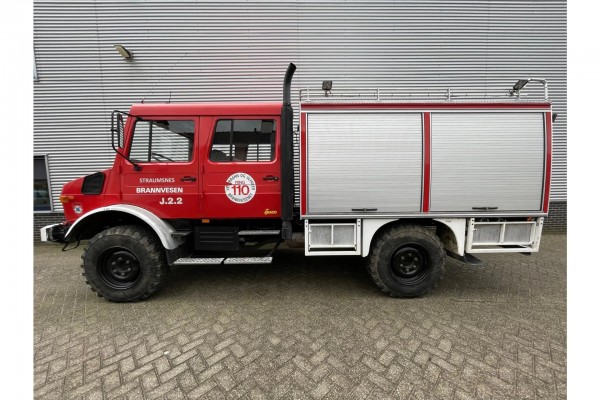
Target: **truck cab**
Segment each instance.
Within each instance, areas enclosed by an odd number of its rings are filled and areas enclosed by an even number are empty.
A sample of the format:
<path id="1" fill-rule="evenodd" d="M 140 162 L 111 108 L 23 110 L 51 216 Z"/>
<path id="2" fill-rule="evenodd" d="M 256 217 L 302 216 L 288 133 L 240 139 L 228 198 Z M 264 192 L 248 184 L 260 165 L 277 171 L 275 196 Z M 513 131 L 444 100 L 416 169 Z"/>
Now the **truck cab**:
<path id="1" fill-rule="evenodd" d="M 121 202 L 142 206 L 162 219 L 196 219 L 267 218 L 278 219 L 281 207 L 280 162 L 279 146 L 281 126 L 280 120 L 281 103 L 234 104 L 176 104 L 138 104 L 131 107 L 130 115 L 125 126 L 125 144 L 122 150 L 128 157 L 118 157 L 113 168 L 121 171 L 117 185 L 120 191 Z"/>
<path id="2" fill-rule="evenodd" d="M 169 104 L 134 104 L 128 113 L 117 112 L 115 149 L 118 154 L 112 168 L 71 182 L 64 187 L 61 197 L 69 225 L 74 225 L 80 216 L 96 209 L 118 205 L 142 208 L 162 220 L 177 225 L 179 229 L 193 230 L 196 226 L 218 220 L 227 225 L 227 220 L 234 220 L 275 230 L 281 227 L 281 102 L 261 103 Z"/>

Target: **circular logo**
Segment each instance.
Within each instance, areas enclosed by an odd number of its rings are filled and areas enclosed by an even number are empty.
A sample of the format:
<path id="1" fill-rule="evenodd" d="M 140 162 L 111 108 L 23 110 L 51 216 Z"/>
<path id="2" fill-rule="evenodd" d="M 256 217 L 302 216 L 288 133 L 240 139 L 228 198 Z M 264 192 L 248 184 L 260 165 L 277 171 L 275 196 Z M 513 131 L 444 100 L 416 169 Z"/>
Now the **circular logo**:
<path id="1" fill-rule="evenodd" d="M 227 179 L 227 183 L 225 186 L 225 194 L 232 202 L 240 204 L 249 202 L 254 196 L 256 192 L 256 184 L 253 178 L 249 175 L 242 172 L 234 173 Z"/>

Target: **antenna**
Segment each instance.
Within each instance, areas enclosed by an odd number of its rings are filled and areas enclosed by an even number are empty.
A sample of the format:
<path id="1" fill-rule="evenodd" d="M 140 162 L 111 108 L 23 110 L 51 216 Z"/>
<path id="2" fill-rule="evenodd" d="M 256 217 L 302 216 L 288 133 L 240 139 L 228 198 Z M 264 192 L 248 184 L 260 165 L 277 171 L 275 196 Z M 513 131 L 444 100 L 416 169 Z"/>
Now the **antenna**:
<path id="1" fill-rule="evenodd" d="M 168 71 L 166 71 L 156 83 L 151 87 L 150 92 L 148 95 L 149 96 L 153 94 L 153 91 L 156 86 L 163 80 L 166 75 L 170 73 L 173 68 L 186 56 L 190 53 L 188 52 L 187 52 L 181 56 L 171 67 Z M 169 103 L 170 101 L 170 96 L 169 98 Z M 144 98 L 146 97 L 148 96 L 144 96 Z"/>

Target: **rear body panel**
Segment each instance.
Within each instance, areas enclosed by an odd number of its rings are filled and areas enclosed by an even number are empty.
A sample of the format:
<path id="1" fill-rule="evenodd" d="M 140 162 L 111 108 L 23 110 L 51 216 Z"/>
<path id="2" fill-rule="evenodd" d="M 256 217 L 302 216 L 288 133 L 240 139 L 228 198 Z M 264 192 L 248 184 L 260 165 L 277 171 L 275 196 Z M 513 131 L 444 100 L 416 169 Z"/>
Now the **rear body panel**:
<path id="1" fill-rule="evenodd" d="M 542 216 L 546 214 L 551 162 L 551 106 L 548 102 L 480 103 L 339 103 L 302 103 L 301 118 L 301 213 L 304 218 L 336 218 L 454 216 Z"/>

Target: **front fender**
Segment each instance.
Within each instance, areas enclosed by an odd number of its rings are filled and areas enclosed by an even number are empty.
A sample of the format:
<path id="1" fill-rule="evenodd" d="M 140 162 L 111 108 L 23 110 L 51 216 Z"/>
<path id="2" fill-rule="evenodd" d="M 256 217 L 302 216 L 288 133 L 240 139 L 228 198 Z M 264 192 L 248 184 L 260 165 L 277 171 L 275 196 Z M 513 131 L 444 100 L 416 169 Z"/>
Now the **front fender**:
<path id="1" fill-rule="evenodd" d="M 140 220 L 152 229 L 156 234 L 160 240 L 164 248 L 169 250 L 173 250 L 184 243 L 184 239 L 172 236 L 176 231 L 168 222 L 158 217 L 149 211 L 136 206 L 124 204 L 119 204 L 95 209 L 83 215 L 74 222 L 66 233 L 65 238 L 68 242 L 72 238 L 77 238 L 79 233 L 83 231 L 90 220 L 95 220 L 104 213 L 108 215 L 111 213 L 124 213 L 132 216 Z"/>

